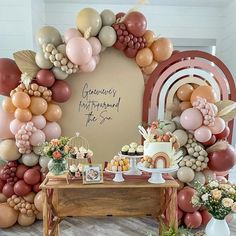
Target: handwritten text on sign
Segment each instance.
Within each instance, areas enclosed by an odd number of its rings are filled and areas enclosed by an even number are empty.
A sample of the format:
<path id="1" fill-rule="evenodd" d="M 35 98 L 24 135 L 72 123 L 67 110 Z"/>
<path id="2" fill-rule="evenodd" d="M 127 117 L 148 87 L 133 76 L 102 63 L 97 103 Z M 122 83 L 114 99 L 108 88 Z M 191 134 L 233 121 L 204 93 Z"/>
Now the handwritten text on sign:
<path id="1" fill-rule="evenodd" d="M 81 94 L 81 98 L 79 102 L 79 112 L 83 113 L 86 118 L 85 117 L 86 122 L 86 126 L 87 126 L 93 123 L 98 123 L 102 125 L 103 124 L 108 121 L 113 119 L 114 112 L 119 112 L 120 108 L 121 98 L 118 94 L 117 90 L 113 88 L 93 88 L 88 85 L 88 83 L 85 83 L 82 90 Z"/>

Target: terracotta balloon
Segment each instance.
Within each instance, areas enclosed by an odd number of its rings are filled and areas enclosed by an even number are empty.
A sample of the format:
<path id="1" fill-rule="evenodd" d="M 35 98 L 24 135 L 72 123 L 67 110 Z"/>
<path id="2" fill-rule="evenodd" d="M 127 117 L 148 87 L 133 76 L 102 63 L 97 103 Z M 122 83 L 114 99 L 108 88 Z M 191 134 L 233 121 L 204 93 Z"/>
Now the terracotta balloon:
<path id="1" fill-rule="evenodd" d="M 125 55 L 129 58 L 134 58 L 137 54 L 137 49 L 130 48 L 126 48 L 124 51 Z"/>
<path id="2" fill-rule="evenodd" d="M 180 86 L 178 90 L 177 91 L 177 97 L 182 101 L 190 101 L 191 96 L 194 90 L 194 88 L 189 84 L 185 84 L 181 86 Z"/>
<path id="3" fill-rule="evenodd" d="M 185 102 L 181 102 L 179 105 L 181 111 L 183 111 L 189 108 L 192 108 L 192 104 L 189 102 L 183 101 Z"/>
<path id="4" fill-rule="evenodd" d="M 173 50 L 173 46 L 172 41 L 166 38 L 159 38 L 155 41 L 154 41 L 150 48 L 152 51 L 154 56 L 154 60 L 158 62 L 161 62 L 167 60 L 172 54 Z"/>
<path id="5" fill-rule="evenodd" d="M 29 108 L 32 113 L 32 114 L 37 115 L 41 115 L 46 112 L 47 108 L 48 108 L 47 101 L 41 97 L 36 97 L 32 96 L 31 99 L 31 103 Z"/>
<path id="6" fill-rule="evenodd" d="M 1 193 L 4 186 L 6 183 L 4 180 L 0 179 L 0 191 Z M 1 176 L 0 175 L 0 177 L 1 177 Z"/>
<path id="7" fill-rule="evenodd" d="M 201 226 L 202 222 L 202 218 L 201 214 L 197 211 L 196 211 L 192 213 L 186 213 L 186 215 L 184 217 L 184 221 L 185 225 L 189 228 L 195 229 Z"/>
<path id="8" fill-rule="evenodd" d="M 13 209 L 13 208 L 8 205 L 8 203 L 4 203 L 0 204 L 0 228 L 8 228 L 14 225 L 17 221 L 18 216 L 18 212 Z"/>
<path id="9" fill-rule="evenodd" d="M 152 46 L 151 45 L 154 41 L 156 37 L 155 33 L 154 32 L 150 30 L 146 30 L 146 31 L 143 36 L 145 38 L 146 42 L 146 46 L 148 47 Z"/>
<path id="10" fill-rule="evenodd" d="M 49 70 L 43 69 L 39 71 L 36 76 L 36 80 L 37 84 L 43 86 L 47 87 L 51 87 L 54 83 L 55 82 L 55 78 L 53 72 Z"/>
<path id="11" fill-rule="evenodd" d="M 7 183 L 8 184 L 5 184 L 2 190 L 2 193 L 8 198 L 10 198 L 13 194 L 14 196 L 14 190 L 12 185 Z"/>
<path id="12" fill-rule="evenodd" d="M 179 191 L 178 196 L 178 202 L 179 208 L 185 212 L 187 212 L 191 213 L 199 209 L 201 207 L 194 207 L 192 203 L 191 202 L 193 194 L 194 196 L 195 191 L 194 189 L 187 187 L 189 188 L 185 188 Z"/>
<path id="13" fill-rule="evenodd" d="M 25 164 L 21 164 L 17 166 L 16 175 L 19 179 L 22 179 L 24 175 L 24 173 L 30 168 L 24 165 Z"/>
<path id="14" fill-rule="evenodd" d="M 41 191 L 40 186 L 41 183 L 37 183 L 39 184 L 35 184 L 33 187 L 33 191 L 36 193 L 39 193 L 37 192 Z"/>
<path id="15" fill-rule="evenodd" d="M 37 193 L 34 199 L 34 203 L 37 210 L 41 212 L 43 211 L 43 192 L 41 191 Z"/>
<path id="16" fill-rule="evenodd" d="M 134 35 L 134 36 L 139 37 L 143 36 L 146 30 L 147 24 L 147 22 L 145 16 L 141 13 L 137 11 L 133 11 L 129 13 L 128 14 L 125 18 L 124 22 L 127 27 L 127 30 Z"/>
<path id="17" fill-rule="evenodd" d="M 60 119 L 62 115 L 62 111 L 60 107 L 56 104 L 49 104 L 48 107 L 47 111 L 44 114 L 45 118 L 49 121 L 51 122 L 55 122 L 59 120 Z"/>
<path id="18" fill-rule="evenodd" d="M 0 105 L 0 139 L 2 139 L 13 138 L 14 136 L 11 131 L 10 128 L 10 124 L 14 118 L 13 114 L 10 114 L 4 111 Z"/>
<path id="19" fill-rule="evenodd" d="M 35 215 L 31 216 L 29 216 L 26 214 L 24 214 L 20 213 L 18 217 L 18 221 L 19 225 L 24 226 L 28 226 L 32 225 L 35 221 L 36 218 Z"/>
<path id="20" fill-rule="evenodd" d="M 7 202 L 7 197 L 2 193 L 0 193 L 0 203 L 3 203 Z"/>
<path id="21" fill-rule="evenodd" d="M 122 43 L 118 40 L 117 40 L 115 44 L 114 43 L 113 47 L 121 51 L 124 51 L 126 49 L 127 45 Z"/>
<path id="22" fill-rule="evenodd" d="M 9 96 L 11 91 L 12 90 L 16 88 L 20 82 L 21 72 L 18 68 L 14 60 L 6 58 L 0 58 L 0 94 L 5 96 Z"/>
<path id="23" fill-rule="evenodd" d="M 149 75 L 154 71 L 158 64 L 156 61 L 152 61 L 152 63 L 151 64 L 147 66 L 142 68 L 142 70 L 145 75 Z"/>
<path id="24" fill-rule="evenodd" d="M 10 97 L 5 97 L 2 103 L 2 110 L 3 108 L 4 112 L 9 113 L 14 113 L 16 109 L 17 108 L 13 105 L 12 100 Z"/>
<path id="25" fill-rule="evenodd" d="M 25 182 L 30 185 L 34 185 L 38 183 L 39 183 L 41 176 L 40 177 L 40 172 L 38 170 L 34 169 L 30 169 L 28 170 L 24 173 L 24 177 L 23 177 Z"/>
<path id="26" fill-rule="evenodd" d="M 30 193 L 32 188 L 31 187 L 30 185 L 26 184 L 24 180 L 20 180 L 16 182 L 14 186 L 14 191 L 16 195 L 20 196 L 24 196 Z"/>
<path id="27" fill-rule="evenodd" d="M 51 89 L 52 93 L 52 100 L 56 102 L 62 103 L 68 101 L 71 96 L 71 90 L 68 84 L 64 81 L 59 81 L 57 80 L 54 85 L 53 85 Z"/>
<path id="28" fill-rule="evenodd" d="M 28 109 L 23 109 L 17 108 L 14 114 L 16 119 L 22 122 L 27 122 L 31 120 L 32 118 L 32 114 L 30 110 Z"/>
<path id="29" fill-rule="evenodd" d="M 201 97 L 206 99 L 209 103 L 215 103 L 217 101 L 217 97 L 215 92 L 213 88 L 210 86 L 206 85 L 202 85 L 198 87 L 193 91 L 193 92 L 190 99 L 192 104 L 193 104 L 193 102 L 198 98 L 196 97 Z"/>
<path id="30" fill-rule="evenodd" d="M 15 107 L 19 108 L 24 109 L 28 107 L 29 107 L 30 103 L 31 102 L 30 97 L 27 93 L 21 92 L 16 92 L 12 97 L 12 102 Z"/>
<path id="31" fill-rule="evenodd" d="M 116 19 L 119 19 L 123 17 L 124 15 L 125 17 L 125 13 L 124 12 L 120 12 L 116 14 Z"/>
<path id="32" fill-rule="evenodd" d="M 140 67 L 144 67 L 149 65 L 151 64 L 153 60 L 153 56 L 152 51 L 148 48 L 144 48 L 140 50 L 139 50 L 136 56 L 136 62 Z"/>

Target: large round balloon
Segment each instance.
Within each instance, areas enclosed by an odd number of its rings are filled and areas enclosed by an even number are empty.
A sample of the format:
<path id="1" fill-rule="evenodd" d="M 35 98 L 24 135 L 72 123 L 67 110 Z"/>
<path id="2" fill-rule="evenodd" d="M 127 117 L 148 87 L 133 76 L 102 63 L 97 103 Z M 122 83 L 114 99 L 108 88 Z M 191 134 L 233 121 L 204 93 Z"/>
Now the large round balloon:
<path id="1" fill-rule="evenodd" d="M 14 136 L 11 131 L 10 128 L 10 124 L 14 118 L 13 114 L 7 113 L 4 111 L 3 110 L 1 106 L 0 107 L 0 139 L 2 139 L 13 138 Z"/>
<path id="2" fill-rule="evenodd" d="M 209 141 L 211 139 L 212 135 L 212 133 L 210 129 L 206 126 L 201 126 L 201 127 L 195 130 L 194 132 L 194 136 L 196 140 L 203 143 Z"/>
<path id="3" fill-rule="evenodd" d="M 38 164 L 39 156 L 37 155 L 33 152 L 32 152 L 28 154 L 23 154 L 22 159 L 23 164 L 27 165 L 25 166 L 31 166 L 29 167 L 34 166 L 37 164 Z"/>
<path id="4" fill-rule="evenodd" d="M 89 62 L 92 56 L 92 48 L 89 42 L 84 38 L 80 37 L 76 37 L 71 39 L 70 39 L 66 46 L 66 53 L 71 62 L 72 62 L 77 65 L 81 65 L 85 64 Z"/>
<path id="5" fill-rule="evenodd" d="M 174 131 L 173 134 L 174 135 L 176 136 L 179 142 L 181 148 L 183 146 L 187 143 L 188 139 L 188 135 L 187 134 L 184 130 L 178 129 Z"/>
<path id="6" fill-rule="evenodd" d="M 30 104 L 31 100 L 30 101 L 30 97 L 27 93 L 21 92 L 16 92 L 12 97 L 12 102 L 15 107 L 23 109 L 27 108 Z"/>
<path id="7" fill-rule="evenodd" d="M 53 72 L 49 70 L 43 69 L 39 71 L 36 76 L 36 80 L 37 84 L 43 86 L 47 87 L 51 87 L 54 83 L 55 82 L 55 78 Z"/>
<path id="8" fill-rule="evenodd" d="M 33 116 L 32 120 L 30 121 L 33 122 L 34 126 L 38 129 L 43 129 L 46 125 L 46 120 L 44 116 L 43 115 L 39 115 L 37 116 Z"/>
<path id="9" fill-rule="evenodd" d="M 34 199 L 34 203 L 37 210 L 41 212 L 43 211 L 43 192 L 41 191 L 37 193 Z"/>
<path id="10" fill-rule="evenodd" d="M 21 155 L 19 152 L 15 142 L 16 141 L 11 139 L 7 139 L 0 142 L 0 156 L 3 160 L 8 161 L 13 161 L 19 159 Z"/>
<path id="11" fill-rule="evenodd" d="M 211 220 L 212 216 L 207 210 L 204 210 L 200 212 L 200 213 L 202 217 L 202 225 L 207 225 L 207 223 Z"/>
<path id="12" fill-rule="evenodd" d="M 114 23 L 116 22 L 116 17 L 114 13 L 110 10 L 108 9 L 106 9 L 102 11 L 100 15 L 101 15 L 102 21 L 102 25 L 105 26 L 110 26 Z"/>
<path id="13" fill-rule="evenodd" d="M 96 61 L 94 57 L 92 57 L 90 61 L 86 64 L 80 66 L 80 68 L 81 72 L 85 72 L 86 73 L 94 71 L 96 67 Z"/>
<path id="14" fill-rule="evenodd" d="M 21 164 L 17 166 L 16 175 L 19 179 L 22 179 L 24 175 L 24 174 L 29 168 L 29 167 L 23 164 Z"/>
<path id="15" fill-rule="evenodd" d="M 5 96 L 9 96 L 11 91 L 12 90 L 16 88 L 20 82 L 21 72 L 18 68 L 14 60 L 6 58 L 0 58 L 0 94 Z"/>
<path id="16" fill-rule="evenodd" d="M 81 10 L 77 16 L 76 23 L 77 27 L 83 34 L 89 29 L 91 29 L 90 34 L 90 36 L 96 36 L 100 30 L 102 25 L 102 20 L 100 15 L 95 9 L 91 8 L 83 8 L 85 9 Z"/>
<path id="17" fill-rule="evenodd" d="M 193 91 L 190 99 L 192 104 L 193 104 L 194 101 L 196 101 L 197 97 L 201 97 L 206 99 L 209 103 L 215 103 L 217 101 L 217 97 L 215 92 L 213 88 L 211 86 L 207 85 L 202 85 L 198 87 Z"/>
<path id="18" fill-rule="evenodd" d="M 185 84 L 181 86 L 180 86 L 178 90 L 177 91 L 177 97 L 182 101 L 190 101 L 191 96 L 193 91 L 194 91 L 194 88 L 189 84 Z"/>
<path id="19" fill-rule="evenodd" d="M 0 204 L 0 228 L 8 228 L 14 225 L 17 221 L 18 216 L 18 212 L 13 209 L 13 208 L 8 205 L 8 203 L 4 203 Z"/>
<path id="20" fill-rule="evenodd" d="M 43 132 L 44 132 L 46 137 L 46 141 L 51 141 L 52 139 L 56 139 L 60 137 L 61 135 L 61 128 L 59 124 L 55 122 L 48 122 L 44 129 L 43 128 Z"/>
<path id="21" fill-rule="evenodd" d="M 177 172 L 177 176 L 179 180 L 185 183 L 191 182 L 194 178 L 194 172 L 191 168 L 187 167 L 181 167 Z"/>
<path id="22" fill-rule="evenodd" d="M 69 40 L 75 37 L 82 37 L 82 35 L 79 30 L 78 30 L 74 28 L 70 28 L 65 32 L 64 37 L 65 43 L 68 43 Z"/>
<path id="23" fill-rule="evenodd" d="M 24 174 L 24 180 L 27 184 L 31 185 L 35 185 L 35 184 L 39 183 L 39 182 L 41 178 L 40 172 L 36 169 L 31 169 L 27 170 Z"/>
<path id="24" fill-rule="evenodd" d="M 113 46 L 116 41 L 117 37 L 116 32 L 111 26 L 104 26 L 100 31 L 98 36 L 101 43 L 104 47 L 109 47 Z"/>
<path id="25" fill-rule="evenodd" d="M 20 196 L 24 196 L 30 193 L 31 191 L 31 186 L 27 184 L 26 184 L 24 180 L 20 180 L 16 182 L 14 186 L 14 191 L 16 195 Z"/>
<path id="26" fill-rule="evenodd" d="M 136 56 L 136 63 L 141 67 L 145 67 L 151 64 L 153 60 L 153 55 L 152 51 L 148 48 L 142 48 L 144 49 L 139 50 Z"/>
<path id="27" fill-rule="evenodd" d="M 29 216 L 26 214 L 24 214 L 20 213 L 18 217 L 18 221 L 19 225 L 24 226 L 28 226 L 32 225 L 35 221 L 36 218 L 35 215 L 31 216 Z"/>
<path id="28" fill-rule="evenodd" d="M 12 100 L 10 97 L 5 97 L 2 103 L 2 107 L 3 111 L 5 111 L 7 113 L 14 113 L 16 109 L 17 108 L 13 105 Z"/>
<path id="29" fill-rule="evenodd" d="M 27 122 L 31 120 L 32 118 L 32 114 L 30 110 L 28 108 L 26 109 L 17 108 L 14 114 L 15 118 L 21 122 Z"/>
<path id="30" fill-rule="evenodd" d="M 45 137 L 46 138 L 44 133 L 43 131 L 38 129 L 37 131 L 36 131 L 31 135 L 29 140 L 31 145 L 34 146 L 38 146 L 42 145 L 45 141 Z"/>
<path id="31" fill-rule="evenodd" d="M 178 202 L 179 208 L 185 212 L 187 212 L 191 213 L 199 209 L 201 207 L 194 207 L 192 203 L 191 202 L 192 198 L 195 193 L 195 190 L 191 188 L 187 187 L 189 188 L 185 188 L 179 191 L 178 196 Z"/>
<path id="32" fill-rule="evenodd" d="M 202 125 L 203 121 L 203 117 L 201 113 L 198 109 L 194 108 L 190 108 L 183 111 L 180 117 L 180 122 L 183 127 L 188 130 L 194 130 L 198 128 Z"/>
<path id="33" fill-rule="evenodd" d="M 48 107 L 47 102 L 44 98 L 40 97 L 36 97 L 32 96 L 31 99 L 31 103 L 29 108 L 32 113 L 32 114 L 37 115 L 41 115 L 46 112 L 46 111 Z"/>
<path id="34" fill-rule="evenodd" d="M 161 62 L 166 60 L 172 55 L 173 49 L 173 45 L 171 41 L 169 39 L 165 38 L 159 38 L 155 41 L 154 41 L 150 48 L 151 48 L 152 51 L 154 56 L 154 60 L 158 62 Z"/>
<path id="35" fill-rule="evenodd" d="M 3 186 L 2 193 L 8 198 L 10 198 L 13 194 L 14 196 L 14 189 L 12 185 L 8 183 L 7 183 Z"/>
<path id="36" fill-rule="evenodd" d="M 61 106 L 59 106 L 56 104 L 48 104 L 48 108 L 46 112 L 45 111 L 44 115 L 47 120 L 47 121 L 54 122 L 58 121 L 61 117 L 62 115 L 62 111 L 60 107 Z"/>
<path id="37" fill-rule="evenodd" d="M 133 11 L 129 13 L 128 14 L 125 18 L 124 22 L 126 26 L 128 31 L 132 34 L 137 37 L 139 37 L 143 36 L 146 30 L 147 24 L 147 22 L 145 16 L 141 13 L 137 11 Z"/>
<path id="38" fill-rule="evenodd" d="M 66 102 L 70 98 L 72 93 L 70 88 L 68 84 L 64 81 L 59 81 L 57 80 L 54 84 L 51 89 L 52 93 L 52 97 L 53 101 L 61 103 Z"/>
<path id="39" fill-rule="evenodd" d="M 201 214 L 197 211 L 196 211 L 192 213 L 186 213 L 186 215 L 184 217 L 184 221 L 185 225 L 189 228 L 195 229 L 201 226 L 202 222 L 202 218 Z"/>

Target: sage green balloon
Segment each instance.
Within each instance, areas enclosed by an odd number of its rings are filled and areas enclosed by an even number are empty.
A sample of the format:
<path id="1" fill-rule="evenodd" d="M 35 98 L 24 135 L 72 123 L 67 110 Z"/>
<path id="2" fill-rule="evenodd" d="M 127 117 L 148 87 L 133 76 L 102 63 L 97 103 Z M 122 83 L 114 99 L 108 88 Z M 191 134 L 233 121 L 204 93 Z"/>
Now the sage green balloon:
<path id="1" fill-rule="evenodd" d="M 100 15 L 95 9 L 91 8 L 85 8 L 79 12 L 77 16 L 76 23 L 77 27 L 82 34 L 83 34 L 91 27 L 90 37 L 95 36 L 99 33 L 99 32 L 102 26 L 102 20 Z"/>
<path id="2" fill-rule="evenodd" d="M 36 53 L 35 60 L 36 64 L 42 69 L 51 69 L 53 67 L 53 63 L 51 63 L 51 61 L 47 59 L 45 59 L 44 54 L 42 50 L 40 50 Z"/>
<path id="3" fill-rule="evenodd" d="M 106 9 L 102 11 L 101 14 L 102 22 L 103 26 L 110 26 L 114 23 L 116 22 L 116 17 L 114 13 L 110 10 L 108 9 Z"/>
<path id="4" fill-rule="evenodd" d="M 45 26 L 41 28 L 40 28 L 36 35 L 37 40 L 40 45 L 47 43 L 45 44 L 51 43 L 55 46 L 57 46 L 61 44 L 62 43 L 62 39 L 60 34 L 58 30 L 55 28 L 51 26 Z"/>
<path id="5" fill-rule="evenodd" d="M 61 70 L 60 68 L 54 67 L 53 67 L 52 71 L 56 79 L 61 80 L 65 80 L 69 75 Z"/>
<path id="6" fill-rule="evenodd" d="M 101 43 L 104 47 L 109 47 L 113 46 L 116 41 L 117 37 L 115 30 L 110 26 L 106 26 L 102 27 L 102 28 L 99 33 L 99 39 Z"/>

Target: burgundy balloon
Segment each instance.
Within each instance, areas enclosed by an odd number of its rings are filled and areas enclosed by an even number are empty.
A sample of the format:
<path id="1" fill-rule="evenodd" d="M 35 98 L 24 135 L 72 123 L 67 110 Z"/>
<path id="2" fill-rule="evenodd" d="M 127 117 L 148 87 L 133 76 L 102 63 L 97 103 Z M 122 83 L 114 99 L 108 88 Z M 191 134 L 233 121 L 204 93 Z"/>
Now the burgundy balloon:
<path id="1" fill-rule="evenodd" d="M 126 50 L 124 49 L 128 46 L 126 45 L 123 43 L 121 43 L 118 39 L 115 44 L 114 43 L 113 47 L 121 51 Z"/>
<path id="2" fill-rule="evenodd" d="M 124 52 L 126 56 L 130 58 L 134 58 L 136 55 L 138 51 L 137 49 L 130 48 L 126 48 Z"/>
<path id="3" fill-rule="evenodd" d="M 70 97 L 72 92 L 69 86 L 65 81 L 57 80 L 56 81 L 52 87 L 51 86 L 52 95 L 52 99 L 56 102 L 62 103 L 67 101 Z"/>
<path id="4" fill-rule="evenodd" d="M 206 142 L 202 143 L 203 145 L 207 147 L 213 145 L 216 141 L 216 136 L 214 135 L 212 135 L 211 139 Z"/>
<path id="5" fill-rule="evenodd" d="M 0 179 L 5 180 L 6 180 L 5 174 L 4 173 L 4 169 L 1 169 L 0 172 Z"/>
<path id="6" fill-rule="evenodd" d="M 4 180 L 0 179 L 0 191 L 1 193 L 3 188 L 6 183 Z"/>
<path id="7" fill-rule="evenodd" d="M 124 22 L 127 27 L 128 31 L 134 35 L 134 36 L 138 37 L 143 36 L 146 30 L 147 24 L 146 18 L 145 17 L 142 13 L 135 11 L 131 12 L 125 17 L 125 18 Z"/>
<path id="8" fill-rule="evenodd" d="M 116 14 L 116 19 L 119 19 L 125 15 L 125 13 L 124 12 L 120 12 Z"/>
<path id="9" fill-rule="evenodd" d="M 16 176 L 20 179 L 22 179 L 24 175 L 24 173 L 30 168 L 24 165 L 25 164 L 21 164 L 19 165 L 18 166 L 16 172 Z"/>
<path id="10" fill-rule="evenodd" d="M 36 194 L 37 193 L 42 190 L 40 188 L 39 189 L 40 183 L 37 184 L 33 186 L 33 190 Z"/>
<path id="11" fill-rule="evenodd" d="M 14 192 L 13 185 L 12 185 L 8 183 L 6 184 L 5 184 L 2 190 L 2 193 L 8 198 L 10 198 L 13 194 L 14 196 Z"/>
<path id="12" fill-rule="evenodd" d="M 31 192 L 32 187 L 30 185 L 26 184 L 24 180 L 19 180 L 19 181 L 15 183 L 14 187 L 14 191 L 16 195 L 20 196 L 24 196 Z"/>
<path id="13" fill-rule="evenodd" d="M 202 210 L 204 211 L 200 211 L 200 213 L 202 217 L 202 225 L 205 225 L 211 220 L 212 216 L 207 210 Z"/>
<path id="14" fill-rule="evenodd" d="M 220 133 L 215 135 L 216 137 L 216 139 L 225 139 L 229 136 L 230 132 L 230 130 L 228 126 L 226 126 L 224 130 Z"/>
<path id="15" fill-rule="evenodd" d="M 202 218 L 201 214 L 197 211 L 196 211 L 192 213 L 186 213 L 184 217 L 184 221 L 185 225 L 189 228 L 195 229 L 201 226 L 202 222 Z"/>
<path id="16" fill-rule="evenodd" d="M 36 76 L 36 80 L 37 84 L 43 86 L 47 87 L 51 87 L 54 83 L 55 82 L 55 78 L 53 72 L 49 70 L 43 69 L 39 71 Z"/>
<path id="17" fill-rule="evenodd" d="M 33 185 L 38 184 L 41 178 L 41 175 L 39 171 L 40 170 L 34 169 L 33 168 L 28 170 L 24 173 L 24 179 L 25 183 L 30 184 L 28 185 Z"/>
<path id="18" fill-rule="evenodd" d="M 5 96 L 9 96 L 11 91 L 12 90 L 16 88 L 19 84 L 20 82 L 21 72 L 17 66 L 14 60 L 7 58 L 0 58 L 0 94 Z"/>

